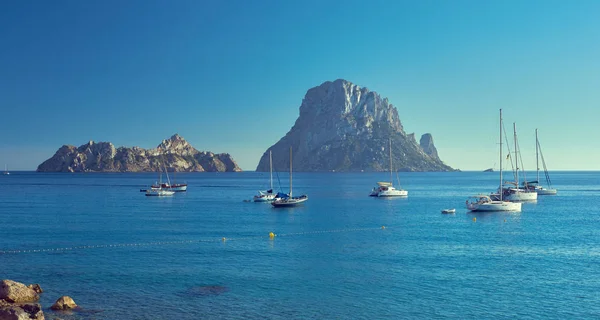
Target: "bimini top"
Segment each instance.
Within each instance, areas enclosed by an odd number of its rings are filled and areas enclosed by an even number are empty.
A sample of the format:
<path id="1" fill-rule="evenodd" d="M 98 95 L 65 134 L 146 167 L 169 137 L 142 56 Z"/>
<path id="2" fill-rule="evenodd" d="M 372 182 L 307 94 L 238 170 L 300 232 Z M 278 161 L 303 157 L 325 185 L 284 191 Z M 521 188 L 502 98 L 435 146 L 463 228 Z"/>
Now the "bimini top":
<path id="1" fill-rule="evenodd" d="M 388 182 L 377 182 L 377 185 L 381 187 L 388 187 L 392 186 L 392 183 Z"/>

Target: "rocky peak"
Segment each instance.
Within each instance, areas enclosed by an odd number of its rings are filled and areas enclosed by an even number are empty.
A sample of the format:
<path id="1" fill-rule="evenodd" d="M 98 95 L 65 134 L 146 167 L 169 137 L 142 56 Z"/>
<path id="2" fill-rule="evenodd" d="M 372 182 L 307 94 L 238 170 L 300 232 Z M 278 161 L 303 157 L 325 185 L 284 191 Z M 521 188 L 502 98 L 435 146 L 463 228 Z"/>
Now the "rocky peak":
<path id="1" fill-rule="evenodd" d="M 434 159 L 439 159 L 438 153 L 436 147 L 435 147 L 432 135 L 430 133 L 426 133 L 421 136 L 420 142 L 420 146 L 427 155 Z"/>
<path id="2" fill-rule="evenodd" d="M 412 171 L 444 171 L 453 170 L 438 159 L 428 156 L 417 143 L 414 136 L 405 133 L 396 108 L 388 100 L 375 92 L 342 79 L 328 81 L 308 90 L 300 107 L 300 114 L 294 125 L 286 135 L 264 153 L 257 167 L 257 171 L 269 171 L 269 149 L 273 154 L 273 165 L 275 170 L 284 170 L 289 168 L 289 148 L 292 147 L 294 168 L 299 171 L 380 171 L 389 168 L 389 153 L 387 147 L 391 139 L 394 167 Z"/>
<path id="3" fill-rule="evenodd" d="M 158 145 L 156 149 L 158 153 L 174 153 L 187 156 L 195 154 L 199 152 L 187 142 L 184 138 L 177 134 L 175 134 L 169 138 L 164 140 Z"/>

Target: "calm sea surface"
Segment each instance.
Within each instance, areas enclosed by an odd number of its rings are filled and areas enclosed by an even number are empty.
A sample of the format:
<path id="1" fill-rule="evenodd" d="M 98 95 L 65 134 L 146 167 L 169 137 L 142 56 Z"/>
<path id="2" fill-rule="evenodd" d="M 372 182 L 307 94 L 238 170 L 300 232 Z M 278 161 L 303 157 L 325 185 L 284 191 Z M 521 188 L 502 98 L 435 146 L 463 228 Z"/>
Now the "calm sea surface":
<path id="1" fill-rule="evenodd" d="M 302 207 L 284 209 L 243 201 L 268 185 L 268 173 L 189 173 L 176 176 L 189 184 L 188 192 L 168 198 L 145 197 L 138 189 L 155 181 L 156 174 L 51 174 L 14 172 L 0 180 L 0 278 L 42 285 L 42 306 L 48 308 L 60 295 L 71 295 L 83 311 L 64 315 L 45 310 L 47 318 L 78 319 L 475 319 L 531 319 L 600 318 L 600 172 L 551 172 L 558 196 L 541 196 L 536 203 L 524 204 L 522 213 L 468 213 L 463 204 L 469 195 L 496 190 L 498 174 L 477 172 L 430 173 L 400 173 L 402 186 L 410 192 L 407 199 L 380 199 L 366 196 L 377 181 L 388 179 L 386 173 L 297 173 L 294 177 L 294 194 L 307 193 L 310 200 Z M 283 191 L 289 190 L 287 173 L 279 173 Z M 457 208 L 455 215 L 441 215 L 440 209 Z M 270 241 L 269 231 L 279 235 Z"/>

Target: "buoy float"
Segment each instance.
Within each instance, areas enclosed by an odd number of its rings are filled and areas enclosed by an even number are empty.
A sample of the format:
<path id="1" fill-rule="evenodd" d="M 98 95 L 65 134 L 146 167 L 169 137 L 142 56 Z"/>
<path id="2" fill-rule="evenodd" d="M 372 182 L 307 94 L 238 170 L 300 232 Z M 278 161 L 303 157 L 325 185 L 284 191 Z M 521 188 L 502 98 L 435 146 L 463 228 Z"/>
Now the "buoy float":
<path id="1" fill-rule="evenodd" d="M 275 234 L 272 232 L 269 233 L 269 238 L 272 239 L 275 237 Z"/>
<path id="2" fill-rule="evenodd" d="M 382 226 L 381 229 L 385 229 L 385 226 Z"/>
<path id="3" fill-rule="evenodd" d="M 222 241 L 225 242 L 226 240 L 225 236 L 224 238 L 223 236 Z"/>
<path id="4" fill-rule="evenodd" d="M 475 223 L 477 219 L 476 218 L 475 216 L 473 219 L 473 220 Z"/>

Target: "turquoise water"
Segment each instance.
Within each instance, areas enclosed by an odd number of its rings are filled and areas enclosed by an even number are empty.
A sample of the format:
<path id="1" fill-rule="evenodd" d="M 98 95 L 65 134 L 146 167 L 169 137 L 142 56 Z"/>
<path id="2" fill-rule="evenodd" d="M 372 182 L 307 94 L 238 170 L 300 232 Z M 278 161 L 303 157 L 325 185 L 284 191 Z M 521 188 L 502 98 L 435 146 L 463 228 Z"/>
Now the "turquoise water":
<path id="1" fill-rule="evenodd" d="M 599 172 L 550 172 L 560 195 L 542 197 L 535 203 L 524 204 L 522 213 L 468 214 L 463 203 L 469 195 L 496 190 L 498 173 L 464 172 L 440 173 L 401 173 L 400 178 L 410 197 L 403 199 L 380 199 L 367 196 L 376 181 L 386 180 L 387 175 L 374 173 L 297 173 L 294 177 L 294 194 L 307 193 L 310 200 L 299 208 L 273 208 L 267 204 L 244 202 L 259 190 L 267 187 L 267 173 L 200 173 L 178 174 L 178 179 L 189 182 L 188 192 L 168 198 L 145 197 L 138 189 L 155 181 L 154 174 L 51 174 L 15 172 L 0 178 L 0 224 L 3 230 L 0 245 L 0 277 L 43 286 L 42 305 L 47 309 L 61 294 L 73 297 L 83 310 L 72 314 L 57 314 L 45 309 L 46 315 L 69 319 L 437 319 L 448 318 L 475 319 L 532 318 L 543 319 L 600 318 L 600 214 L 597 204 L 600 187 Z M 455 215 L 441 215 L 440 209 L 457 208 Z M 287 192 L 287 174 L 281 174 L 281 183 Z M 279 235 L 270 241 L 269 231 Z"/>

